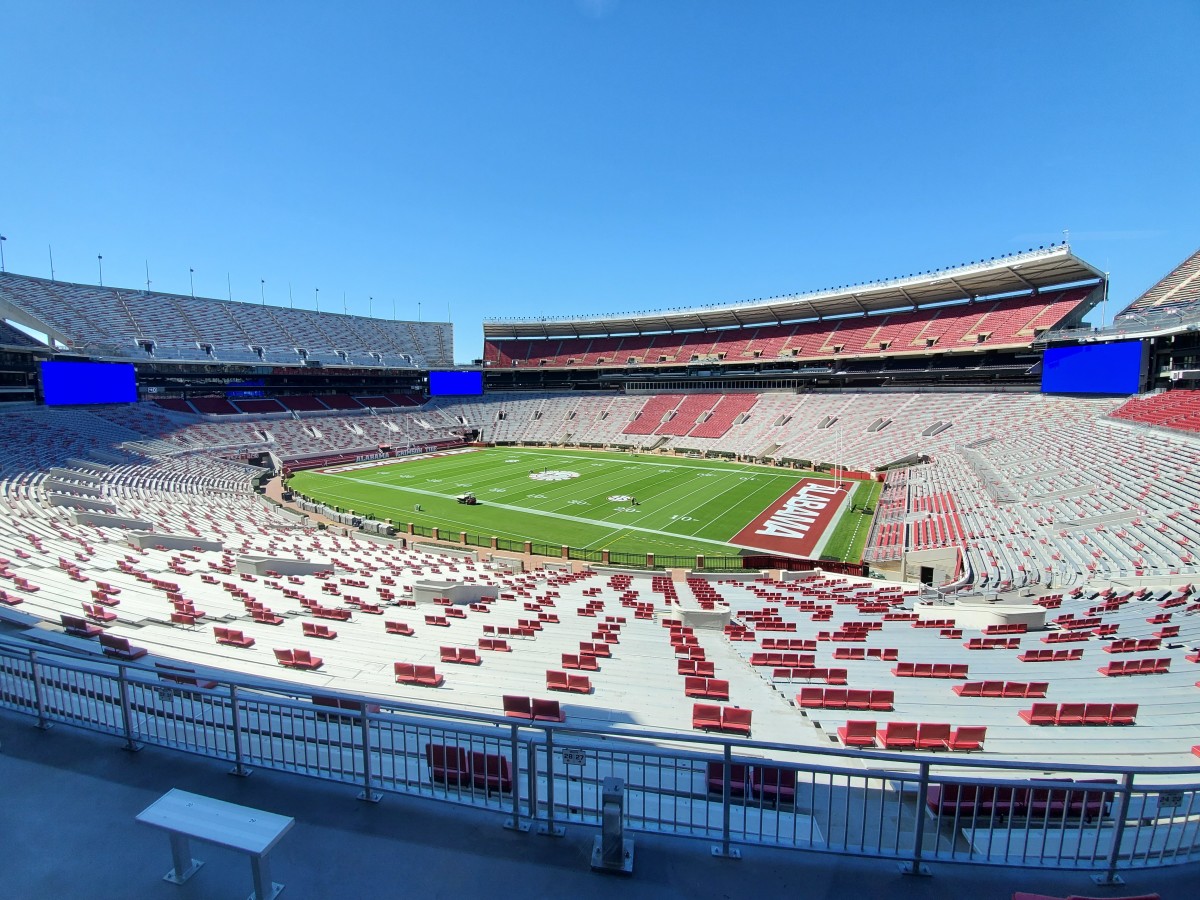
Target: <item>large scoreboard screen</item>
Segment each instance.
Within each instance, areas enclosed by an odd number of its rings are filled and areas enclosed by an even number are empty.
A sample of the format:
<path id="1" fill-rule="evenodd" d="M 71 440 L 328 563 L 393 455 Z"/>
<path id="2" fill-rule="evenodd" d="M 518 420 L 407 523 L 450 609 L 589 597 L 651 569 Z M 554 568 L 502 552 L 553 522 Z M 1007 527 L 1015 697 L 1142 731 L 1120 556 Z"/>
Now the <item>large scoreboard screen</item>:
<path id="1" fill-rule="evenodd" d="M 1043 359 L 1042 391 L 1046 393 L 1071 393 L 1129 395 L 1138 393 L 1143 365 L 1144 350 L 1142 342 L 1134 340 L 1108 343 L 1046 348 Z"/>
<path id="2" fill-rule="evenodd" d="M 483 395 L 483 376 L 481 371 L 429 371 L 429 391 L 431 396 L 452 396 Z"/>
<path id="3" fill-rule="evenodd" d="M 129 403 L 138 402 L 134 365 L 124 363 L 66 362 L 45 361 L 40 363 L 40 372 L 43 397 L 47 406 Z"/>

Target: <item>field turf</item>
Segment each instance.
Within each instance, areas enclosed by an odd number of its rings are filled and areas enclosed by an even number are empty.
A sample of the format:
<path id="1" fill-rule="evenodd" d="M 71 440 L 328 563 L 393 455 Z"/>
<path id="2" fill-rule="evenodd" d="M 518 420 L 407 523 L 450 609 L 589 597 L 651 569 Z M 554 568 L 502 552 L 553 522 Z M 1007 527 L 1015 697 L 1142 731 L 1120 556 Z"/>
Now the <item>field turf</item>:
<path id="1" fill-rule="evenodd" d="M 326 474 L 315 471 L 295 473 L 290 488 L 333 506 L 393 522 L 402 528 L 407 523 L 437 527 L 447 532 L 542 542 L 590 550 L 667 555 L 735 555 L 744 551 L 726 542 L 796 483 L 814 473 L 700 459 L 534 448 L 494 448 L 408 460 Z M 871 517 L 846 512 L 831 530 L 823 555 L 859 560 Z M 879 485 L 860 484 L 853 499 L 861 507 L 873 503 Z M 563 480 L 539 480 L 531 476 L 549 471 L 579 473 Z M 459 504 L 455 496 L 470 491 L 478 497 L 478 506 Z M 638 503 L 615 499 L 611 497 L 633 497 Z"/>

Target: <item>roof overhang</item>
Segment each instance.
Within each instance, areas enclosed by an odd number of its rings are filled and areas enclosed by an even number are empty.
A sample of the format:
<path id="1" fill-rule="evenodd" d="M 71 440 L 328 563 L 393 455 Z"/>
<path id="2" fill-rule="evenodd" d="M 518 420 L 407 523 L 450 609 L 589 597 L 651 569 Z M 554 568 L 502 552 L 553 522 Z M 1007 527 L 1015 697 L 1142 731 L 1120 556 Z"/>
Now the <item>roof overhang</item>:
<path id="1" fill-rule="evenodd" d="M 911 309 L 1104 280 L 1104 273 L 1074 255 L 1066 243 L 1052 247 L 884 281 L 737 304 L 686 309 L 571 317 L 511 318 L 486 320 L 483 325 L 485 339 L 528 339 L 662 333 L 759 326 Z"/>

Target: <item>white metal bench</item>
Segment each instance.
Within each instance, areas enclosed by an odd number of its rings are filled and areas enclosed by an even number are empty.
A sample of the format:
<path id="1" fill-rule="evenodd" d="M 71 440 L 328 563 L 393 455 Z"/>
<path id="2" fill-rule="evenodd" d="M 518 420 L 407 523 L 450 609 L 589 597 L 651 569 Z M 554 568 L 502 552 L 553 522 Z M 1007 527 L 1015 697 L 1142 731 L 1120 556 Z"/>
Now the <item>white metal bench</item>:
<path id="1" fill-rule="evenodd" d="M 184 884 L 204 863 L 191 857 L 189 839 L 194 838 L 249 855 L 254 891 L 249 900 L 273 900 L 285 885 L 271 882 L 267 854 L 295 823 L 293 818 L 230 803 L 176 789 L 172 789 L 136 816 L 137 821 L 167 831 L 170 839 L 173 867 L 163 879 L 175 884 Z"/>

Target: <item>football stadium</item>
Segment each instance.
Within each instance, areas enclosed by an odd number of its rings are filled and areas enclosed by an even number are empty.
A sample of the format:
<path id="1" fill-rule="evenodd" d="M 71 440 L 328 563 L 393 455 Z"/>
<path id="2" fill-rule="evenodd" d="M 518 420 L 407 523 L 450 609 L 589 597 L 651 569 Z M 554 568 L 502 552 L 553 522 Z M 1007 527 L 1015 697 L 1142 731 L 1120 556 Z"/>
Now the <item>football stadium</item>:
<path id="1" fill-rule="evenodd" d="M 1106 276 L 1062 243 L 916 276 L 773 300 L 627 317 L 488 320 L 480 365 L 453 367 L 450 323 L 390 321 L 0 273 L 4 355 L 14 379 L 3 414 L 0 538 L 2 705 L 43 725 L 59 724 L 250 769 L 298 774 L 358 789 L 368 800 L 395 794 L 474 809 L 519 830 L 588 826 L 621 835 L 611 868 L 639 833 L 699 839 L 727 857 L 750 845 L 889 858 L 914 871 L 939 861 L 1082 869 L 1113 882 L 1124 869 L 1188 862 L 1200 851 L 1196 782 L 1200 589 L 1196 322 L 1200 322 L 1200 251 L 1192 255 L 1098 330 L 1081 324 L 1106 292 Z"/>
<path id="2" fill-rule="evenodd" d="M 1193 1 L 928 4 L 590 0 L 171 4 L 48 2 L 3 4 L 0 248 L 0 897 L 28 900 L 427 898 L 1041 900 L 1190 900 L 1200 879 L 1200 183 L 1196 175 L 1199 6 Z"/>

